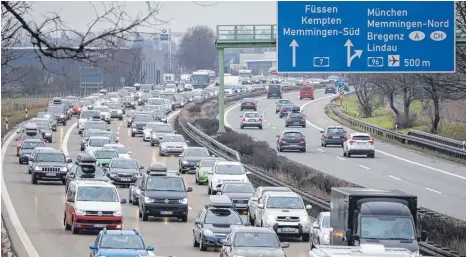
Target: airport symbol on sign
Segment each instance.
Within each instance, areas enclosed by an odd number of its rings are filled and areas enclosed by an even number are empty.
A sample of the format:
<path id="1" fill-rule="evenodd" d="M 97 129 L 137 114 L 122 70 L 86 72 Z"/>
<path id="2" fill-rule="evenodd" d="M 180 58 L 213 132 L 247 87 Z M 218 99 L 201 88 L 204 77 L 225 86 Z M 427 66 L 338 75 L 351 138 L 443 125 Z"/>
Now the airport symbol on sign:
<path id="1" fill-rule="evenodd" d="M 388 55 L 388 67 L 399 67 L 400 65 L 400 55 Z"/>

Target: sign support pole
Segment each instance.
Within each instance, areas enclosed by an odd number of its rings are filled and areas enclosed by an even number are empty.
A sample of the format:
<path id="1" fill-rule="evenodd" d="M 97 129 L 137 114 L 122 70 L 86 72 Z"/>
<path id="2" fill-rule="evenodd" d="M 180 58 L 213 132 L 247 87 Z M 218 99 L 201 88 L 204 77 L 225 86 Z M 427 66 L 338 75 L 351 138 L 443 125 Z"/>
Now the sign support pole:
<path id="1" fill-rule="evenodd" d="M 224 50 L 223 48 L 218 50 L 219 52 L 219 91 L 218 95 L 219 105 L 219 128 L 217 134 L 221 134 L 226 132 L 224 125 L 225 114 L 224 105 L 224 99 L 225 101 L 224 94 Z"/>

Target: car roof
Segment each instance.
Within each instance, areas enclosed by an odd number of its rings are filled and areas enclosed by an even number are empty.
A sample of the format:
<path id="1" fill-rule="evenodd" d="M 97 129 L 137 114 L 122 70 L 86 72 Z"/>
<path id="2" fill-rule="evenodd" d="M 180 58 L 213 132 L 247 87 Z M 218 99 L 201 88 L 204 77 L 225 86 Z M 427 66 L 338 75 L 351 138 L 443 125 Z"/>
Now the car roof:
<path id="1" fill-rule="evenodd" d="M 136 161 L 135 159 L 127 158 L 120 157 L 119 157 L 112 158 L 112 161 L 116 161 L 114 160 L 121 161 Z"/>
<path id="2" fill-rule="evenodd" d="M 283 133 L 287 133 L 290 132 L 294 133 L 298 133 L 298 132 L 302 134 L 303 133 L 299 130 L 293 129 L 286 129 L 288 130 L 284 130 Z"/>
<path id="3" fill-rule="evenodd" d="M 197 149 L 201 150 L 199 149 L 203 149 L 207 150 L 207 148 L 203 147 L 189 147 L 185 148 L 188 150 L 189 149 L 193 149 L 193 150 Z"/>
<path id="4" fill-rule="evenodd" d="M 44 149 L 39 152 L 44 153 L 56 154 L 58 153 L 61 154 L 65 154 L 60 150 L 55 149 L 51 148 L 53 149 Z"/>
<path id="5" fill-rule="evenodd" d="M 29 142 L 44 142 L 40 139 L 26 139 L 25 138 L 24 143 Z"/>
<path id="6" fill-rule="evenodd" d="M 120 144 L 106 144 L 102 147 L 104 148 L 109 147 L 117 147 L 126 148 L 124 145 Z"/>
<path id="7" fill-rule="evenodd" d="M 242 166 L 242 163 L 235 161 L 220 161 L 215 163 L 217 164 L 215 165 L 231 165 Z"/>
<path id="8" fill-rule="evenodd" d="M 225 181 L 224 183 L 223 181 L 223 186 L 229 184 L 246 184 L 253 185 L 249 182 L 237 181 Z"/>
<path id="9" fill-rule="evenodd" d="M 226 160 L 224 158 L 220 157 L 206 157 L 201 160 L 201 161 L 208 160 Z"/>
<path id="10" fill-rule="evenodd" d="M 105 181 L 101 181 L 83 180 L 75 180 L 70 183 L 75 183 L 79 186 L 96 186 L 107 187 L 111 187 L 116 188 L 115 185 L 109 183 Z"/>
<path id="11" fill-rule="evenodd" d="M 367 136 L 371 137 L 371 135 L 367 133 L 354 132 L 350 134 L 352 135 L 350 136 Z"/>
<path id="12" fill-rule="evenodd" d="M 106 230 L 101 232 L 104 233 L 102 234 L 114 236 L 117 235 L 125 236 L 134 235 L 140 236 L 140 233 L 134 230 Z"/>
<path id="13" fill-rule="evenodd" d="M 154 162 L 150 164 L 148 168 L 148 169 L 155 168 L 167 168 L 167 165 L 165 163 L 159 162 Z"/>
<path id="14" fill-rule="evenodd" d="M 102 136 L 91 136 L 90 139 L 108 139 L 108 137 Z"/>
<path id="15" fill-rule="evenodd" d="M 113 132 L 111 131 L 96 129 L 94 129 L 89 132 L 91 133 L 96 133 L 103 134 L 101 133 L 106 134 L 112 134 L 113 136 Z"/>
<path id="16" fill-rule="evenodd" d="M 35 146 L 34 151 L 39 152 L 50 150 L 54 150 L 54 148 L 47 146 L 45 147 L 36 147 Z"/>
<path id="17" fill-rule="evenodd" d="M 238 227 L 233 227 L 233 230 L 235 230 L 235 232 L 242 232 L 259 233 L 271 233 L 275 234 L 275 233 L 272 228 L 261 227 L 245 226 L 236 226 Z"/>
<path id="18" fill-rule="evenodd" d="M 270 192 L 270 191 L 283 192 L 291 191 L 291 189 L 287 187 L 261 187 L 263 191 Z"/>
<path id="19" fill-rule="evenodd" d="M 344 129 L 343 126 L 333 125 L 325 127 L 328 129 L 333 128 L 339 128 Z"/>
<path id="20" fill-rule="evenodd" d="M 284 191 L 268 191 L 264 194 L 267 194 L 272 197 L 299 197 L 299 195 L 298 194 L 294 192 Z"/>

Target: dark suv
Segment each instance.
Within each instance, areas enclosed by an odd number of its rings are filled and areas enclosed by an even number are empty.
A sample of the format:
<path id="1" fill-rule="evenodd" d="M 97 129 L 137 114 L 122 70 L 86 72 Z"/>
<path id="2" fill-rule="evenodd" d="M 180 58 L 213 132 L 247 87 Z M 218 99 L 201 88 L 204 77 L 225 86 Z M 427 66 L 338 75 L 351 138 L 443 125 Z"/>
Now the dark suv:
<path id="1" fill-rule="evenodd" d="M 56 121 L 64 126 L 66 126 L 66 124 L 68 117 L 67 109 L 62 105 L 49 105 L 47 108 L 47 112 L 53 113 L 54 116 Z"/>
<path id="2" fill-rule="evenodd" d="M 180 219 L 184 222 L 187 222 L 188 216 L 188 202 L 187 193 L 192 191 L 192 187 L 187 187 L 186 188 L 184 178 L 172 172 L 161 173 L 160 171 L 156 173 L 146 174 L 143 175 L 142 187 L 141 185 L 138 202 L 139 208 L 139 217 L 143 219 L 143 221 L 148 221 L 150 216 L 155 217 L 175 217 Z"/>
<path id="3" fill-rule="evenodd" d="M 143 170 L 145 166 L 140 166 L 135 159 L 125 158 L 113 158 L 105 169 L 107 175 L 111 180 L 113 184 L 126 185 L 134 184 L 137 179 L 141 174 L 141 170 Z"/>
<path id="4" fill-rule="evenodd" d="M 285 121 L 285 127 L 296 126 L 300 126 L 304 128 L 306 127 L 306 122 L 305 115 L 301 113 L 290 112 L 287 117 Z"/>
<path id="5" fill-rule="evenodd" d="M 297 150 L 302 152 L 306 152 L 306 141 L 305 137 L 300 131 L 296 130 L 285 130 L 285 131 L 278 135 L 277 136 L 277 140 L 276 147 L 279 152 L 281 152 L 287 150 Z"/>
<path id="6" fill-rule="evenodd" d="M 256 101 L 252 98 L 244 98 L 241 103 L 240 110 L 243 111 L 245 109 L 254 109 L 252 110 L 257 111 L 257 101 Z"/>
<path id="7" fill-rule="evenodd" d="M 267 95 L 267 97 L 268 99 L 272 97 L 277 97 L 281 99 L 282 97 L 281 85 L 279 84 L 272 84 L 268 86 Z"/>
<path id="8" fill-rule="evenodd" d="M 183 174 L 187 172 L 195 172 L 198 164 L 199 164 L 202 159 L 207 157 L 211 157 L 207 148 L 203 147 L 187 147 L 180 156 L 179 163 L 179 172 Z"/>
<path id="9" fill-rule="evenodd" d="M 67 184 L 66 183 L 65 177 L 68 171 L 68 164 L 72 162 L 71 158 L 66 158 L 65 154 L 62 151 L 53 149 L 53 150 L 42 151 L 35 153 L 35 155 L 30 157 L 29 161 L 31 164 L 31 180 L 32 184 L 37 184 L 38 180 L 43 180 L 62 181 L 63 184 Z"/>
<path id="10" fill-rule="evenodd" d="M 325 147 L 328 145 L 339 145 L 343 146 L 343 143 L 346 141 L 347 137 L 347 133 L 345 129 L 341 126 L 329 126 L 324 129 L 326 130 L 321 131 L 322 136 L 321 137 L 321 146 Z"/>
<path id="11" fill-rule="evenodd" d="M 335 85 L 333 84 L 327 84 L 325 88 L 325 94 L 331 93 L 335 94 L 337 93 L 337 89 Z"/>
<path id="12" fill-rule="evenodd" d="M 132 121 L 131 125 L 132 129 L 131 136 L 134 137 L 139 134 L 143 134 L 145 132 L 143 132 L 148 123 L 151 122 L 155 121 L 155 118 L 153 114 L 152 113 L 148 113 L 138 112 L 140 113 L 136 113 L 133 120 Z"/>

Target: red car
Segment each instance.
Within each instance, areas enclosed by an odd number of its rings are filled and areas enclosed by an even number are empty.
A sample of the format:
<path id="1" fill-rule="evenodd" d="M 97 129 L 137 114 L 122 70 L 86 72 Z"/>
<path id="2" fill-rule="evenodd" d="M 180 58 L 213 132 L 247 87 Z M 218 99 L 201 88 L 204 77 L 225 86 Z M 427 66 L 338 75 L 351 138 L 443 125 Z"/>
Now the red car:
<path id="1" fill-rule="evenodd" d="M 80 115 L 81 111 L 82 105 L 80 101 L 73 101 L 72 103 L 72 107 L 71 111 L 72 115 Z"/>
<path id="2" fill-rule="evenodd" d="M 300 94 L 300 99 L 307 98 L 314 100 L 314 90 L 312 86 L 310 85 L 305 85 L 301 87 Z"/>

